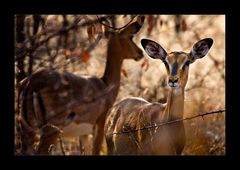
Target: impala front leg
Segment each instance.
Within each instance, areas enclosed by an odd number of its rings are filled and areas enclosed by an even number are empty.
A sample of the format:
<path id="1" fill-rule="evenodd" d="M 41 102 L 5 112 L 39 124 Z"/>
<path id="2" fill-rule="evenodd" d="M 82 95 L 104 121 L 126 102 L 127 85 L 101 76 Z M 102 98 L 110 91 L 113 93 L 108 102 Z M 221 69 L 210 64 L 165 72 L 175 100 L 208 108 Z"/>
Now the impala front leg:
<path id="1" fill-rule="evenodd" d="M 31 155 L 35 154 L 36 151 L 34 145 L 35 147 L 35 143 L 39 142 L 35 140 L 36 138 L 36 132 L 23 127 L 22 128 L 21 136 L 22 152 L 21 150 L 22 154 L 27 154 Z"/>
<path id="2" fill-rule="evenodd" d="M 100 116 L 95 125 L 93 131 L 93 138 L 94 136 L 93 143 L 93 149 L 92 154 L 94 155 L 98 155 L 100 154 L 101 146 L 103 140 L 104 134 L 104 129 L 105 117 L 107 116 L 103 115 L 101 116 Z"/>

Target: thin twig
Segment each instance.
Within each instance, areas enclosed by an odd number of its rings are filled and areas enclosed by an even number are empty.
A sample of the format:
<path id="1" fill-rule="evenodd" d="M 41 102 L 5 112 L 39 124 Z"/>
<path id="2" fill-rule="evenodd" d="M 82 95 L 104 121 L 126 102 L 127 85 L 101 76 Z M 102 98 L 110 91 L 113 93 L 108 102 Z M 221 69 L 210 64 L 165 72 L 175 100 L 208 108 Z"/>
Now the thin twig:
<path id="1" fill-rule="evenodd" d="M 70 59 L 65 63 L 63 65 L 59 65 L 54 68 L 55 69 L 65 66 L 71 63 L 73 63 L 80 60 L 78 60 L 78 59 L 85 55 L 87 53 L 91 52 L 97 45 L 101 39 L 102 38 L 102 34 L 98 34 L 98 36 L 95 41 L 96 42 L 94 42 L 85 50 L 78 55 Z"/>
<path id="2" fill-rule="evenodd" d="M 215 67 L 218 71 L 220 74 L 222 72 L 222 68 L 218 67 L 220 66 L 220 62 L 213 57 L 209 52 L 208 54 L 209 58 L 213 61 Z M 196 39 L 199 40 L 200 40 L 200 37 L 196 30 L 192 32 L 194 33 Z M 224 81 L 225 80 L 225 76 L 223 72 L 221 75 L 221 77 Z"/>
<path id="3" fill-rule="evenodd" d="M 215 66 L 219 73 L 221 73 L 221 77 L 224 81 L 225 80 L 225 76 L 223 72 L 222 74 L 222 68 L 220 68 L 220 62 L 218 61 L 209 53 L 208 55 L 212 61 L 213 61 L 214 65 Z"/>
<path id="4" fill-rule="evenodd" d="M 203 75 L 202 75 L 200 80 L 196 83 L 190 87 L 185 90 L 185 91 L 189 91 L 195 88 L 209 88 L 204 86 L 203 85 L 203 84 L 207 76 L 211 74 L 211 72 L 214 67 L 210 67 L 210 69 Z"/>
<path id="5" fill-rule="evenodd" d="M 127 130 L 119 132 L 115 132 L 112 134 L 121 134 L 133 132 L 141 130 L 146 130 L 146 129 L 159 127 L 164 125 L 169 124 L 180 122 L 187 120 L 193 119 L 199 117 L 201 117 L 212 114 L 225 112 L 225 109 L 221 110 L 219 110 L 205 113 L 196 115 L 194 116 L 182 119 L 172 120 L 174 121 L 165 122 L 158 124 L 151 125 L 140 128 L 129 130 Z"/>
<path id="6" fill-rule="evenodd" d="M 40 36 L 39 35 L 39 34 L 36 35 L 27 39 L 23 44 L 22 42 L 22 47 L 18 48 L 15 53 L 16 59 L 17 60 L 25 56 L 28 52 L 36 50 L 36 49 L 56 36 L 63 34 L 69 31 L 78 27 L 84 27 L 92 24 L 99 23 L 99 20 L 101 20 L 113 17 L 114 16 L 104 16 L 98 19 L 85 22 L 79 25 L 78 26 L 78 22 L 80 22 L 79 18 L 78 20 L 77 20 L 71 25 L 65 28 L 66 27 L 64 27 L 53 33 L 47 37 L 43 40 L 38 42 L 32 47 L 31 48 L 26 48 L 26 47 L 26 45 L 30 40 L 35 39 Z M 25 48 L 27 49 L 23 50 L 21 49 L 23 48 Z"/>
<path id="7" fill-rule="evenodd" d="M 113 27 L 102 22 L 103 19 L 98 19 L 100 18 L 96 15 L 97 18 L 101 24 L 105 26 L 114 30 L 120 30 L 126 27 L 134 20 L 136 16 L 133 17 L 127 24 L 123 26 L 118 28 L 114 27 Z"/>

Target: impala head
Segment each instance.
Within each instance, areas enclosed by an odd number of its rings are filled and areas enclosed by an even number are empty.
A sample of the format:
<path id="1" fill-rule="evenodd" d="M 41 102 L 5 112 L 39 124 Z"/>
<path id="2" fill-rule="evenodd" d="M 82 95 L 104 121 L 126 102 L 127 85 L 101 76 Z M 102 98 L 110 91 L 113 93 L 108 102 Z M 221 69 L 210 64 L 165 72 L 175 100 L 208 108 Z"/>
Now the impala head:
<path id="1" fill-rule="evenodd" d="M 110 44 L 111 42 L 114 49 L 118 49 L 120 50 L 115 52 L 120 53 L 121 53 L 124 59 L 133 59 L 137 61 L 144 57 L 143 52 L 135 43 L 133 40 L 133 36 L 137 33 L 138 33 L 142 26 L 145 18 L 144 16 L 141 16 L 139 20 L 131 24 L 124 28 L 120 31 L 119 32 L 115 32 L 109 35 L 112 35 L 109 42 Z M 118 45 L 121 48 L 117 48 Z"/>
<path id="2" fill-rule="evenodd" d="M 206 38 L 197 42 L 193 45 L 192 49 L 189 53 L 181 52 L 175 52 L 167 53 L 162 46 L 158 44 L 158 43 L 151 40 L 145 39 L 141 39 L 141 43 L 145 51 L 151 58 L 156 59 L 161 59 L 165 65 L 167 72 L 169 80 L 168 81 L 168 85 L 172 88 L 184 88 L 186 84 L 188 77 L 188 72 L 190 63 L 191 64 L 197 59 L 203 58 L 208 52 L 211 47 L 214 41 L 210 38 Z"/>

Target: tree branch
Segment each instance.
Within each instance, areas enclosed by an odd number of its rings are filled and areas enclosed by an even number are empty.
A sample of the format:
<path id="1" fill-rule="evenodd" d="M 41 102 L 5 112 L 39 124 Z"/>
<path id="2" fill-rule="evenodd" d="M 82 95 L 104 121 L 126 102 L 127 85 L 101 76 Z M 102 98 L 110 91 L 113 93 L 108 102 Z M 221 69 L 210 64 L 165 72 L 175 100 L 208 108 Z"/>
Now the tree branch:
<path id="1" fill-rule="evenodd" d="M 104 19 L 100 19 L 96 14 L 96 16 L 101 24 L 105 26 L 114 30 L 120 30 L 126 27 L 133 21 L 136 16 L 135 16 L 132 18 L 131 19 L 127 24 L 123 26 L 118 28 L 114 27 L 113 27 L 102 22 L 103 20 Z"/>
<path id="2" fill-rule="evenodd" d="M 99 34 L 95 41 L 85 50 L 78 55 L 73 58 L 69 59 L 69 61 L 68 61 L 62 65 L 59 65 L 54 68 L 55 69 L 65 66 L 70 63 L 73 63 L 79 60 L 79 58 L 80 58 L 85 54 L 90 52 L 96 47 L 100 40 L 101 40 L 102 36 L 103 35 Z"/>
<path id="3" fill-rule="evenodd" d="M 32 48 L 27 48 L 26 47 L 26 44 L 30 41 L 39 37 L 44 34 L 43 33 L 43 32 L 40 33 L 31 37 L 24 42 L 20 48 L 16 49 L 15 56 L 16 56 L 16 60 L 23 58 L 28 52 L 36 50 L 36 49 L 56 36 L 63 34 L 71 30 L 72 29 L 79 27 L 84 27 L 89 25 L 98 23 L 104 19 L 107 19 L 112 17 L 114 16 L 104 16 L 95 20 L 87 21 L 79 25 L 80 19 L 76 19 L 74 23 L 67 27 L 64 27 L 53 33 L 41 41 L 37 42 Z M 24 48 L 26 48 L 26 49 L 22 50 Z M 45 30 L 44 32 L 46 33 Z"/>

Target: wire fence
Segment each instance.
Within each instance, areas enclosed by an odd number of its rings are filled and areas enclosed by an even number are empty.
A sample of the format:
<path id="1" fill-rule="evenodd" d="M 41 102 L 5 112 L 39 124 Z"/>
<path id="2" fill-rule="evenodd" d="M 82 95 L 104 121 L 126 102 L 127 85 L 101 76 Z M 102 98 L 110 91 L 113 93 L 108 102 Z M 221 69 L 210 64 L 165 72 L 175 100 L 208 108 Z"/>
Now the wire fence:
<path id="1" fill-rule="evenodd" d="M 158 127 L 162 126 L 175 123 L 180 122 L 187 120 L 190 120 L 198 117 L 202 117 L 203 118 L 204 116 L 218 113 L 222 113 L 225 112 L 225 109 L 221 109 L 223 110 L 211 111 L 213 112 L 208 112 L 201 114 L 199 114 L 194 116 L 181 119 L 179 119 L 171 121 L 160 123 L 159 124 L 155 123 L 156 124 L 146 126 L 141 128 L 133 129 L 127 129 L 127 131 L 125 127 L 124 130 L 120 132 L 114 132 L 112 135 L 116 134 L 120 135 L 118 134 L 124 134 L 138 131 L 143 130 L 148 130 L 152 128 L 160 128 Z"/>

